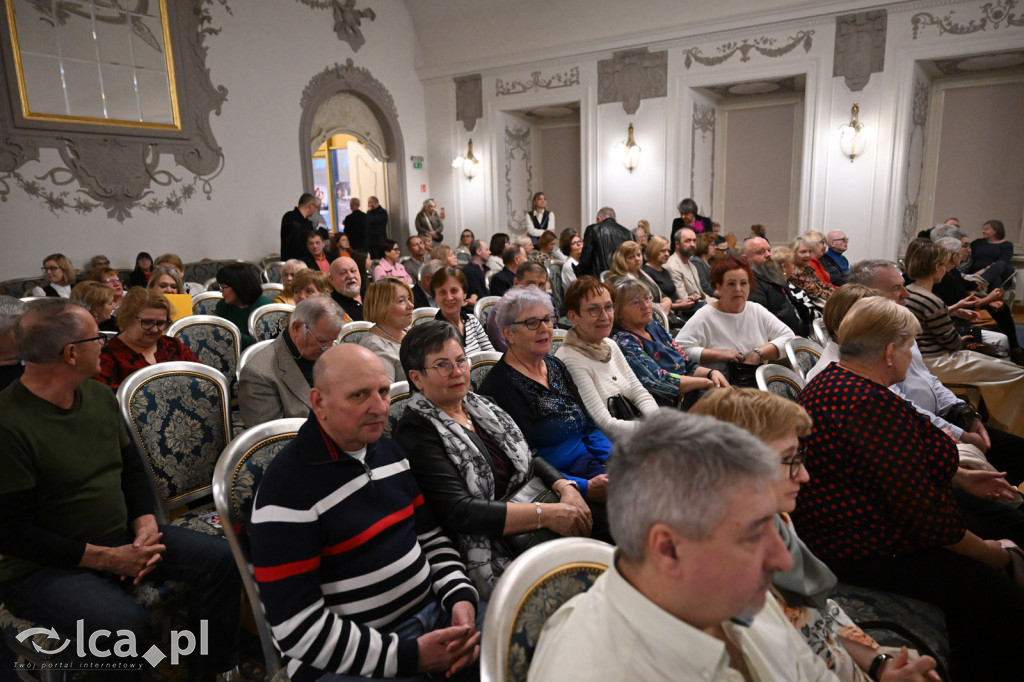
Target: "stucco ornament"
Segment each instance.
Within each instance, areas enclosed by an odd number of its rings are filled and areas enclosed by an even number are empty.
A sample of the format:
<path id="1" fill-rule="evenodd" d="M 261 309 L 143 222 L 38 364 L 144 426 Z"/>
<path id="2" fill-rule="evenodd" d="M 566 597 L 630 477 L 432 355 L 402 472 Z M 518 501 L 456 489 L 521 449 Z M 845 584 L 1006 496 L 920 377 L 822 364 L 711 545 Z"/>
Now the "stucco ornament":
<path id="1" fill-rule="evenodd" d="M 598 104 L 621 102 L 626 113 L 631 116 L 637 111 L 641 99 L 667 96 L 667 51 L 652 53 L 646 48 L 640 48 L 615 52 L 612 59 L 598 61 Z"/>
<path id="2" fill-rule="evenodd" d="M 376 14 L 372 8 L 359 9 L 355 7 L 356 0 L 299 0 L 300 3 L 315 9 L 332 9 L 334 21 L 334 30 L 340 40 L 348 43 L 355 53 L 365 44 L 365 38 L 362 31 L 362 19 L 375 20 Z"/>
<path id="3" fill-rule="evenodd" d="M 833 76 L 843 76 L 847 87 L 852 92 L 859 92 L 866 86 L 872 73 L 884 71 L 884 59 L 887 25 L 887 14 L 884 9 L 856 14 L 843 15 L 836 18 L 836 34 L 833 72 Z"/>

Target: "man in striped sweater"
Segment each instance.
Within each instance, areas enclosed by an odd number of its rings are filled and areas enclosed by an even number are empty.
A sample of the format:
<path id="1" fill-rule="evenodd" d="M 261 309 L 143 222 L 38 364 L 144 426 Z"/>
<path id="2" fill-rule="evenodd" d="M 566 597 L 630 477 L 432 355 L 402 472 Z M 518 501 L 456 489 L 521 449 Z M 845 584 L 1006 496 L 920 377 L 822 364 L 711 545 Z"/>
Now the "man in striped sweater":
<path id="1" fill-rule="evenodd" d="M 381 361 L 366 348 L 344 343 L 326 352 L 316 363 L 310 400 L 314 414 L 269 466 L 256 495 L 249 532 L 256 579 L 277 646 L 285 656 L 288 674 L 293 682 L 325 678 L 334 681 L 371 677 L 426 679 L 425 673 L 456 673 L 474 662 L 479 652 L 476 624 L 477 594 L 465 574 L 458 552 L 433 520 L 416 485 L 403 451 L 394 442 L 381 438 L 389 407 L 389 384 Z"/>

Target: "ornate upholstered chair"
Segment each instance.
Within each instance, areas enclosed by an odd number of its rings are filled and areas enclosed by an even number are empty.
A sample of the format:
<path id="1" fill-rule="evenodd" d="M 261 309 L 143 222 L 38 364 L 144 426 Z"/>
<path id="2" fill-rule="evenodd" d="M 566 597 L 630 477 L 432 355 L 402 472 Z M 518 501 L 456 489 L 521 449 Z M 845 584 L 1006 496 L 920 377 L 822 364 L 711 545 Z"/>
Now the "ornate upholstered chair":
<path id="1" fill-rule="evenodd" d="M 192 307 L 194 315 L 214 315 L 217 303 L 223 299 L 222 293 L 218 291 L 208 291 L 193 296 Z"/>
<path id="2" fill-rule="evenodd" d="M 827 330 L 823 319 L 817 316 L 812 323 L 812 335 L 817 343 L 824 348 L 829 340 Z"/>
<path id="3" fill-rule="evenodd" d="M 211 480 L 218 456 L 231 439 L 231 423 L 229 415 L 230 395 L 227 380 L 219 371 L 202 364 L 187 362 L 166 362 L 135 371 L 119 387 L 117 397 L 122 415 L 127 423 L 130 436 L 141 454 L 156 496 L 158 523 L 168 523 L 173 509 L 203 501 L 211 496 Z M 200 517 L 213 511 L 212 502 L 188 510 L 173 519 L 172 523 L 210 534 L 220 534 L 220 530 Z"/>
<path id="4" fill-rule="evenodd" d="M 384 428 L 383 437 L 391 439 L 394 429 L 404 413 L 406 405 L 412 394 L 409 383 L 410 382 L 404 381 L 392 383 L 390 389 L 390 404 L 388 417 Z"/>
<path id="5" fill-rule="evenodd" d="M 266 263 L 261 273 L 261 281 L 265 283 L 281 283 L 281 269 L 284 265 L 284 261 L 277 260 Z"/>
<path id="6" fill-rule="evenodd" d="M 755 374 L 756 383 L 760 390 L 766 391 L 794 401 L 804 387 L 806 383 L 802 377 L 792 370 L 781 365 L 767 364 L 758 367 Z"/>
<path id="7" fill-rule="evenodd" d="M 478 300 L 474 307 L 474 313 L 476 316 L 484 326 L 486 328 L 488 316 L 494 305 L 502 298 L 497 296 L 486 296 L 479 299 Z"/>
<path id="8" fill-rule="evenodd" d="M 338 337 L 338 342 L 349 343 L 354 343 L 358 344 L 360 340 L 375 324 L 368 321 L 352 321 L 344 325 Z"/>
<path id="9" fill-rule="evenodd" d="M 168 328 L 167 335 L 179 339 L 188 346 L 202 363 L 218 370 L 234 384 L 240 356 L 241 337 L 238 327 L 230 321 L 215 315 L 200 315 L 196 314 L 176 321 Z"/>
<path id="10" fill-rule="evenodd" d="M 665 329 L 671 335 L 670 323 L 668 317 L 662 308 L 658 305 L 654 305 L 652 308 L 653 317 L 659 321 Z"/>
<path id="11" fill-rule="evenodd" d="M 255 309 L 250 316 L 248 322 L 248 332 L 255 342 L 275 338 L 287 325 L 291 314 L 296 306 L 289 304 L 272 303 Z"/>
<path id="12" fill-rule="evenodd" d="M 548 267 L 548 279 L 551 285 L 551 291 L 555 301 L 555 308 L 556 315 L 560 317 L 565 314 L 564 299 L 565 289 L 561 280 L 562 263 L 550 264 Z"/>
<path id="13" fill-rule="evenodd" d="M 266 468 L 283 447 L 292 439 L 306 420 L 297 418 L 269 421 L 246 431 L 225 448 L 218 461 L 212 478 L 214 499 L 224 530 L 225 537 L 230 545 L 248 597 L 261 642 L 268 679 L 274 679 L 276 674 L 283 671 L 280 655 L 276 647 L 260 601 L 259 589 L 254 577 L 249 548 L 246 526 L 251 514 L 253 499 Z"/>
<path id="14" fill-rule="evenodd" d="M 274 339 L 267 339 L 267 340 L 255 342 L 243 351 L 240 356 L 237 376 L 240 377 L 240 373 L 247 362 L 260 350 L 273 343 Z"/>
<path id="15" fill-rule="evenodd" d="M 412 315 L 412 321 L 411 326 L 416 326 L 425 322 L 432 321 L 436 316 L 439 310 L 437 307 L 424 307 L 413 310 Z"/>
<path id="16" fill-rule="evenodd" d="M 614 548 L 608 544 L 588 538 L 560 538 L 542 544 L 525 552 L 513 561 L 496 584 L 489 603 L 482 638 L 480 662 L 482 682 L 525 682 L 530 663 L 542 628 L 548 618 L 566 601 L 590 588 L 598 577 L 612 564 Z"/>
<path id="17" fill-rule="evenodd" d="M 552 333 L 551 348 L 549 352 L 550 355 L 555 355 L 567 336 L 567 330 L 558 328 L 553 328 Z"/>
<path id="18" fill-rule="evenodd" d="M 805 379 L 807 374 L 819 360 L 823 351 L 823 347 L 814 341 L 800 337 L 794 337 L 785 343 L 785 354 L 789 361 L 792 368 L 800 377 Z"/>
<path id="19" fill-rule="evenodd" d="M 471 355 L 468 359 L 470 363 L 470 390 L 476 393 L 493 366 L 501 359 L 502 353 L 495 351 L 481 351 Z"/>

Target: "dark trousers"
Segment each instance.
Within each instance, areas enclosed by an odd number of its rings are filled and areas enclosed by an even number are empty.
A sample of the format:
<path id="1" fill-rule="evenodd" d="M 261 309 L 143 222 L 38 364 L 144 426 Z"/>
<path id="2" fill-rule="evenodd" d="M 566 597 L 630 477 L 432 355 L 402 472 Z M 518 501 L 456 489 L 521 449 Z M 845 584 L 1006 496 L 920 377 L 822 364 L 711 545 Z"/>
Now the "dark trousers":
<path id="1" fill-rule="evenodd" d="M 956 681 L 1019 679 L 1020 620 L 1024 611 L 1024 590 L 1016 586 L 1004 573 L 991 569 L 976 561 L 943 549 L 927 549 L 893 555 L 853 560 L 829 560 L 828 564 L 840 581 L 913 597 L 936 605 L 944 612 L 951 645 L 951 674 Z"/>
<path id="2" fill-rule="evenodd" d="M 1020 546 L 1024 547 L 1024 512 L 1016 508 L 1000 502 L 978 498 L 958 488 L 954 488 L 953 492 L 967 528 L 976 535 L 982 538 L 991 540 L 1010 539 Z"/>
<path id="3" fill-rule="evenodd" d="M 241 581 L 228 544 L 224 538 L 207 535 L 172 526 L 159 526 L 166 549 L 158 566 L 145 580 L 180 580 L 190 585 L 187 595 L 189 619 L 188 629 L 196 638 L 195 652 L 187 659 L 190 678 L 197 679 L 230 669 L 237 664 L 241 586 Z M 149 613 L 144 606 L 135 603 L 130 594 L 131 581 L 122 582 L 116 575 L 85 569 L 43 567 L 28 575 L 5 584 L 0 594 L 14 613 L 43 627 L 54 627 L 62 638 L 75 636 L 78 619 L 82 619 L 85 638 L 101 629 L 116 633 L 120 630 L 131 630 L 137 644 L 137 656 L 142 657 L 153 643 Z M 97 544 L 116 546 L 131 543 L 135 537 L 128 529 Z M 204 618 L 208 623 L 208 655 L 199 656 L 200 622 Z M 97 641 L 108 651 L 121 638 L 117 633 Z M 91 660 L 140 662 L 145 670 L 150 665 L 141 659 L 121 659 L 111 657 Z"/>
<path id="4" fill-rule="evenodd" d="M 1020 485 L 1024 480 L 1024 438 L 1015 435 L 995 428 L 986 428 L 992 445 L 985 456 L 992 465 L 1000 471 L 1007 471 L 1007 480 L 1015 486 Z"/>

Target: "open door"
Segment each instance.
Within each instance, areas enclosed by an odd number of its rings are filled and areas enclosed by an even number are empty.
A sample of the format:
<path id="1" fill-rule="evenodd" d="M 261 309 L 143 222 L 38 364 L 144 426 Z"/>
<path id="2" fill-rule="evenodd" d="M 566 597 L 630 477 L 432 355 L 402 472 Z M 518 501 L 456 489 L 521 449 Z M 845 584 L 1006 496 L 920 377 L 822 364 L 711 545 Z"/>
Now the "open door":
<path id="1" fill-rule="evenodd" d="M 376 196 L 383 207 L 388 210 L 388 203 L 384 164 L 373 157 L 361 143 L 350 139 L 347 143 L 351 186 L 351 196 L 359 198 L 362 203 L 363 210 L 366 210 L 367 198 L 371 196 Z"/>

